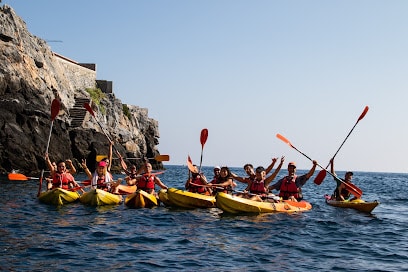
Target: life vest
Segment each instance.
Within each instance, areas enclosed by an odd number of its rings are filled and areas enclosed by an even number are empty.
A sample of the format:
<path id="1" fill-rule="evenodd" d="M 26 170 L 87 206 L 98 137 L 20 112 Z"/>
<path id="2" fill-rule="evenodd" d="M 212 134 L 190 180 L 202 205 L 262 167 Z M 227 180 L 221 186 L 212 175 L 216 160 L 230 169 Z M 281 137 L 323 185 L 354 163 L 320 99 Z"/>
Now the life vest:
<path id="1" fill-rule="evenodd" d="M 264 194 L 266 193 L 266 189 L 264 183 L 264 179 L 260 181 L 259 181 L 255 179 L 251 181 L 251 184 L 249 189 L 250 193 L 255 194 L 260 194 L 258 195 Z"/>
<path id="2" fill-rule="evenodd" d="M 113 179 L 112 175 L 108 172 L 104 175 L 100 176 L 95 172 L 93 176 L 91 186 L 92 184 L 92 188 L 103 189 L 101 190 L 109 191 L 111 187 L 111 183 Z"/>
<path id="3" fill-rule="evenodd" d="M 221 187 L 216 188 L 218 187 L 213 188 L 212 193 L 214 195 L 216 195 L 217 192 L 221 192 L 228 193 L 233 191 L 232 186 L 230 185 L 227 186 L 223 188 Z M 228 177 L 227 179 L 219 177 L 218 179 L 216 178 L 215 178 L 210 182 L 214 185 L 220 184 L 228 180 Z"/>
<path id="4" fill-rule="evenodd" d="M 73 182 L 74 178 L 73 177 L 70 173 L 60 173 L 56 172 L 53 177 L 52 184 L 53 185 L 52 187 L 53 189 L 57 188 L 61 188 L 66 190 L 69 189 L 69 183 Z"/>
<path id="5" fill-rule="evenodd" d="M 196 184 L 201 185 L 205 185 L 202 181 L 200 177 L 198 175 L 196 178 L 192 178 L 191 181 L 191 183 L 195 183 L 194 184 L 190 184 L 188 189 L 189 191 L 190 192 L 202 194 L 205 194 L 207 190 L 206 189 L 204 186 L 199 186 L 193 185 Z"/>
<path id="6" fill-rule="evenodd" d="M 154 192 L 153 191 L 155 187 L 155 177 L 154 175 L 146 176 L 143 175 L 137 184 L 137 188 L 142 190 L 148 193 Z"/>
<path id="7" fill-rule="evenodd" d="M 280 191 L 279 196 L 286 200 L 291 196 L 292 196 L 297 199 L 300 199 L 299 189 L 296 185 L 295 181 L 296 181 L 297 176 L 296 175 L 291 178 L 288 176 L 284 177 L 284 178 L 280 187 Z"/>
<path id="8" fill-rule="evenodd" d="M 334 192 L 334 197 L 335 195 L 336 200 L 341 200 L 340 195 L 346 200 L 350 197 L 351 193 L 345 188 L 341 188 L 343 189 L 341 191 L 339 196 L 339 188 L 337 187 Z"/>

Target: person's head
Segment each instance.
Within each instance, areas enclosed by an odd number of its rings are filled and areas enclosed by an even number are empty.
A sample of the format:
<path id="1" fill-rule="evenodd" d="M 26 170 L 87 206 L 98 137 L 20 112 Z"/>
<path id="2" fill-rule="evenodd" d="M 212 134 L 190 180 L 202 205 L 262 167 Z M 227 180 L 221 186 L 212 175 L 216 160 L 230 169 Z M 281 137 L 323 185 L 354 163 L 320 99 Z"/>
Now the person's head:
<path id="1" fill-rule="evenodd" d="M 132 164 L 130 167 L 130 172 L 136 172 L 136 166 Z"/>
<path id="2" fill-rule="evenodd" d="M 288 165 L 288 173 L 291 175 L 295 173 L 296 171 L 296 163 L 294 162 L 289 162 Z"/>
<path id="3" fill-rule="evenodd" d="M 261 180 L 265 177 L 266 173 L 264 167 L 260 166 L 256 168 L 255 172 L 256 178 L 257 180 Z"/>
<path id="4" fill-rule="evenodd" d="M 349 171 L 345 173 L 345 181 L 347 182 L 351 182 L 353 176 L 353 172 Z"/>
<path id="5" fill-rule="evenodd" d="M 231 172 L 229 168 L 226 166 L 222 166 L 224 167 L 221 167 L 220 171 L 220 175 L 222 178 L 229 177 L 231 176 Z"/>
<path id="6" fill-rule="evenodd" d="M 106 164 L 107 167 L 109 164 L 109 160 L 106 156 L 106 158 L 104 158 L 100 161 L 102 162 L 103 160 Z"/>
<path id="7" fill-rule="evenodd" d="M 150 163 L 146 163 L 145 165 L 145 169 L 146 173 L 151 173 L 152 171 L 152 165 Z"/>
<path id="8" fill-rule="evenodd" d="M 218 176 L 220 174 L 220 170 L 221 170 L 220 166 L 215 166 L 213 170 L 215 176 Z"/>
<path id="9" fill-rule="evenodd" d="M 252 175 L 254 175 L 254 172 L 253 165 L 248 163 L 249 164 L 245 164 L 244 167 L 243 167 L 246 173 L 251 176 Z"/>
<path id="10" fill-rule="evenodd" d="M 52 166 L 54 167 L 54 170 L 57 170 L 57 163 L 56 162 L 52 162 Z"/>
<path id="11" fill-rule="evenodd" d="M 59 160 L 56 164 L 57 168 L 56 167 L 57 172 L 62 173 L 66 171 L 66 166 L 65 161 L 60 160 L 60 162 Z"/>
<path id="12" fill-rule="evenodd" d="M 106 162 L 102 160 L 103 161 L 98 162 L 96 170 L 97 170 L 98 175 L 104 175 L 106 171 L 107 166 Z"/>

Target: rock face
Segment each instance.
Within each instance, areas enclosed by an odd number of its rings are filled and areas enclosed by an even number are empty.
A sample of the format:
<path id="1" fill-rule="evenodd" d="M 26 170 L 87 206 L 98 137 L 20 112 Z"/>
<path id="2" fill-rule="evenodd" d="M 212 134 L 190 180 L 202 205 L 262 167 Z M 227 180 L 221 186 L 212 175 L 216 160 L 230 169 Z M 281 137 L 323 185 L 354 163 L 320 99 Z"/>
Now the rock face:
<path id="1" fill-rule="evenodd" d="M 52 52 L 45 41 L 29 33 L 24 21 L 16 15 L 11 7 L 5 5 L 0 8 L 0 162 L 0 171 L 4 173 L 17 168 L 27 175 L 38 174 L 41 169 L 45 169 L 44 156 L 50 134 L 49 155 L 53 161 L 71 159 L 79 170 L 81 159 L 87 159 L 88 168 L 94 169 L 96 155 L 108 154 L 109 146 L 108 136 L 114 143 L 114 158 L 117 157 L 116 150 L 125 158 L 152 158 L 159 154 L 156 147 L 159 143 L 158 122 L 148 117 L 148 110 L 131 105 L 125 105 L 111 92 L 104 93 L 100 101 L 92 100 L 90 94 L 86 89 L 96 89 L 96 78 L 95 65 L 80 64 Z M 59 99 L 61 104 L 58 116 L 51 122 L 51 103 L 53 99 Z M 95 118 L 82 106 L 84 102 L 90 103 L 95 113 Z M 112 169 L 120 170 L 119 160 L 114 159 Z M 142 164 L 141 160 L 126 160 L 127 163 Z M 150 161 L 158 168 L 163 168 L 160 162 Z M 51 135 L 50 133 L 51 123 L 53 123 Z"/>

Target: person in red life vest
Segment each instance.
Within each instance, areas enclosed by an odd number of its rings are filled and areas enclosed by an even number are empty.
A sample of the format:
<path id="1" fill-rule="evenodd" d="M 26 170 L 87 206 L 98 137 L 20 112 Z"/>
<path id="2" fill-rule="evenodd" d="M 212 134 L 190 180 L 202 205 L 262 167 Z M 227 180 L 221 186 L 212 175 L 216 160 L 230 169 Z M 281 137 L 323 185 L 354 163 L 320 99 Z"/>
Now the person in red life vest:
<path id="1" fill-rule="evenodd" d="M 267 189 L 269 184 L 275 179 L 279 172 L 282 166 L 285 159 L 284 155 L 283 157 L 282 155 L 280 163 L 273 173 L 270 176 L 266 177 L 266 170 L 261 166 L 257 167 L 255 171 L 255 179 L 249 182 L 247 187 L 244 191 L 244 193 L 250 192 L 249 193 L 249 198 L 253 200 L 260 201 L 268 197 L 268 191 Z"/>
<path id="2" fill-rule="evenodd" d="M 52 163 L 47 152 L 45 155 L 45 160 L 50 172 L 50 174 L 48 178 L 46 178 L 46 179 L 48 183 L 48 190 L 51 190 L 53 186 L 52 181 L 54 175 L 57 171 L 57 164 L 54 160 Z M 66 172 L 70 173 L 72 175 L 76 174 L 76 169 L 72 162 L 72 160 L 68 159 L 66 161 L 65 159 L 65 164 L 69 166 L 69 168 L 66 168 Z"/>
<path id="3" fill-rule="evenodd" d="M 248 184 L 249 182 L 254 180 L 256 176 L 253 165 L 249 163 L 247 163 L 243 167 L 248 176 L 246 177 L 241 177 L 232 172 L 232 178 L 240 182 Z M 265 170 L 266 175 L 272 170 L 278 158 L 272 158 L 272 161 L 270 165 Z"/>
<path id="4" fill-rule="evenodd" d="M 57 162 L 57 167 L 56 171 L 53 172 L 52 181 L 52 188 L 50 189 L 61 188 L 67 190 L 72 189 L 78 187 L 80 187 L 77 183 L 72 175 L 67 171 L 65 162 L 61 160 L 61 161 Z M 84 191 L 81 188 L 82 192 Z"/>
<path id="5" fill-rule="evenodd" d="M 190 192 L 202 194 L 207 195 L 212 195 L 212 191 L 210 187 L 207 186 L 208 184 L 207 180 L 203 173 L 198 173 L 198 169 L 196 165 L 193 165 L 195 171 L 193 172 L 189 170 L 189 179 L 186 181 L 185 186 L 186 190 Z M 190 174 L 191 172 L 191 176 L 190 178 Z"/>
<path id="6" fill-rule="evenodd" d="M 339 178 L 334 178 L 337 183 L 337 186 L 333 193 L 333 194 L 330 199 L 336 199 L 334 200 L 341 201 L 347 200 L 351 197 L 351 193 L 348 189 L 347 191 L 346 185 L 342 183 L 345 182 L 349 184 L 352 184 L 353 172 L 349 171 L 345 173 L 345 178 L 341 180 L 344 182 L 341 182 Z M 334 159 L 330 159 L 331 168 L 331 172 L 334 176 L 338 177 L 337 176 L 334 170 Z M 354 200 L 358 198 L 354 197 L 350 200 Z"/>
<path id="7" fill-rule="evenodd" d="M 138 190 L 139 189 L 140 189 L 148 193 L 153 194 L 157 197 L 158 197 L 156 192 L 155 191 L 155 185 L 157 185 L 163 189 L 168 189 L 168 187 L 153 173 L 152 172 L 152 165 L 149 163 L 145 163 L 144 168 L 145 172 L 141 175 L 137 175 L 135 179 L 132 179 L 126 182 L 129 186 L 136 185 Z"/>
<path id="8" fill-rule="evenodd" d="M 237 185 L 233 180 L 230 169 L 226 166 L 224 166 L 220 168 L 220 172 L 219 177 L 215 180 L 211 181 L 208 185 L 212 186 L 212 194 L 215 196 L 217 192 L 220 192 L 231 193 L 236 186 Z"/>
<path id="9" fill-rule="evenodd" d="M 217 184 L 217 181 L 220 176 L 220 172 L 221 170 L 220 166 L 215 166 L 213 170 L 214 176 L 212 180 L 211 181 L 212 184 Z"/>
<path id="10" fill-rule="evenodd" d="M 98 162 L 97 165 L 95 172 L 94 171 L 93 175 L 87 167 L 86 162 L 84 159 L 82 162 L 82 166 L 89 180 L 91 180 L 91 188 L 95 189 L 95 188 L 110 192 L 111 190 L 111 184 L 114 182 L 113 177 L 109 171 L 107 169 L 108 166 L 106 162 L 102 160 L 102 161 Z"/>
<path id="11" fill-rule="evenodd" d="M 309 179 L 314 173 L 317 165 L 317 161 L 313 160 L 313 165 L 309 172 L 301 176 L 296 176 L 296 166 L 295 162 L 290 162 L 288 165 L 288 175 L 278 181 L 274 184 L 268 187 L 269 191 L 275 190 L 279 190 L 279 196 L 284 200 L 299 201 L 303 199 L 301 188 Z"/>

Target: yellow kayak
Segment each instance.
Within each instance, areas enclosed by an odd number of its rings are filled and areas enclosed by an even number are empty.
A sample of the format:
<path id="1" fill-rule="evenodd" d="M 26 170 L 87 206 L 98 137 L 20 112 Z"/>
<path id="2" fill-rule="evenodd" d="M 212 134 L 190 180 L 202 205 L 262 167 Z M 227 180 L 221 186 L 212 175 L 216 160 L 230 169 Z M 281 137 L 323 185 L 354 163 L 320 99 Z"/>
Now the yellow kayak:
<path id="1" fill-rule="evenodd" d="M 308 202 L 304 201 L 297 202 L 289 201 L 269 202 L 267 201 L 261 202 L 244 198 L 234 195 L 227 194 L 222 192 L 218 192 L 216 196 L 216 201 L 217 207 L 226 212 L 231 213 L 268 213 L 283 212 L 287 213 L 307 211 L 312 209 L 312 205 Z"/>
<path id="2" fill-rule="evenodd" d="M 166 206 L 175 206 L 174 204 L 172 205 L 172 204 L 168 197 L 167 189 L 162 189 L 158 192 L 159 200 Z"/>
<path id="3" fill-rule="evenodd" d="M 99 189 L 92 189 L 89 191 L 84 193 L 80 198 L 80 202 L 87 205 L 93 206 L 112 205 L 116 205 L 121 203 L 122 201 L 122 196 L 120 195 L 113 194 L 109 192 Z"/>
<path id="4" fill-rule="evenodd" d="M 151 208 L 157 206 L 158 206 L 158 202 L 156 196 L 152 194 L 150 194 L 142 190 L 138 189 L 137 191 L 133 193 L 126 196 L 125 201 L 125 205 L 129 207 L 130 208 Z"/>
<path id="5" fill-rule="evenodd" d="M 326 203 L 331 206 L 339 207 L 344 208 L 349 208 L 357 210 L 362 212 L 371 213 L 373 209 L 379 205 L 381 203 L 376 200 L 372 202 L 367 202 L 361 199 L 339 201 L 331 199 L 329 195 L 325 195 Z"/>
<path id="6" fill-rule="evenodd" d="M 185 208 L 207 208 L 216 207 L 216 201 L 214 196 L 209 196 L 190 192 L 174 188 L 169 188 L 167 191 L 167 195 L 169 202 L 168 202 L 171 206 L 175 206 Z"/>
<path id="7" fill-rule="evenodd" d="M 40 202 L 47 204 L 58 206 L 59 206 L 74 202 L 78 200 L 80 196 L 78 192 L 74 191 L 69 191 L 64 189 L 58 188 L 53 189 L 48 191 L 42 192 L 38 198 Z"/>

